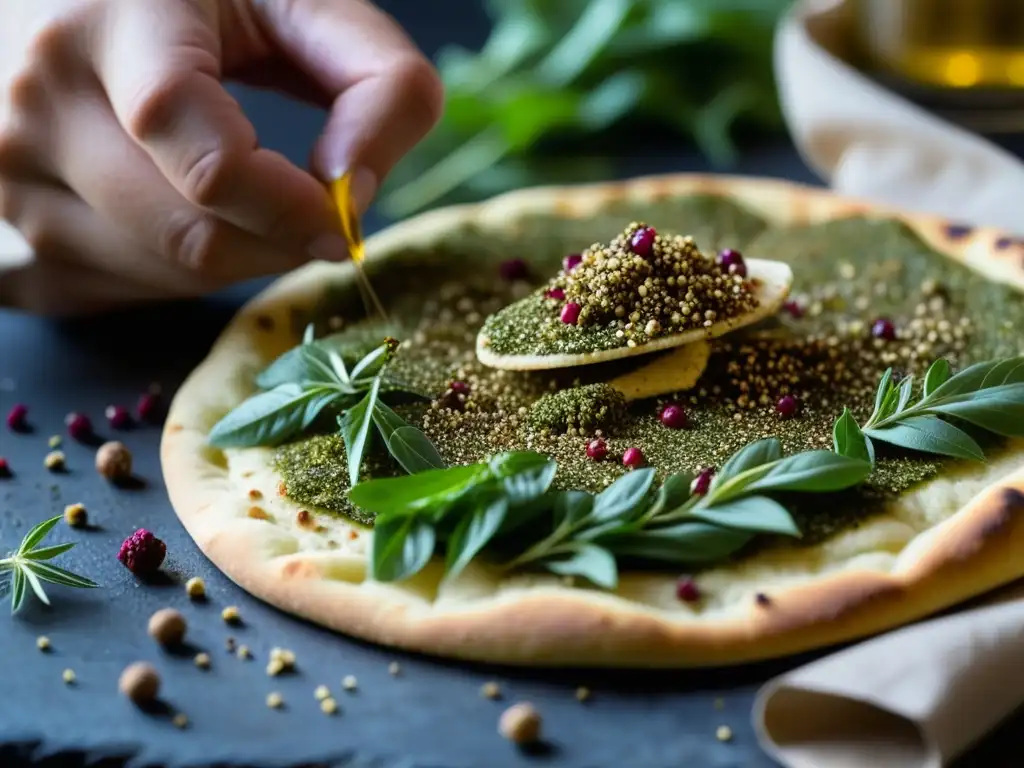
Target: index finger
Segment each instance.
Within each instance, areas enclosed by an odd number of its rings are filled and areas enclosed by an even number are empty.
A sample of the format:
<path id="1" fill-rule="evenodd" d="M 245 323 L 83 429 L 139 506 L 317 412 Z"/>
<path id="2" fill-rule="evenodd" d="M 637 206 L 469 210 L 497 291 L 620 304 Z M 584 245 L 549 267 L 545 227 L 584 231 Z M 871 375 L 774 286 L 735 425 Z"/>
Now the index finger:
<path id="1" fill-rule="evenodd" d="M 146 152 L 167 179 L 186 199 L 251 233 L 269 238 L 290 249 L 305 249 L 313 258 L 339 257 L 345 251 L 327 191 L 318 181 L 277 153 L 259 147 L 254 128 L 220 81 L 219 41 L 214 28 L 198 13 L 197 4 L 169 0 L 159 3 L 117 3 L 116 25 L 111 18 L 96 57 L 96 69 L 122 127 Z"/>

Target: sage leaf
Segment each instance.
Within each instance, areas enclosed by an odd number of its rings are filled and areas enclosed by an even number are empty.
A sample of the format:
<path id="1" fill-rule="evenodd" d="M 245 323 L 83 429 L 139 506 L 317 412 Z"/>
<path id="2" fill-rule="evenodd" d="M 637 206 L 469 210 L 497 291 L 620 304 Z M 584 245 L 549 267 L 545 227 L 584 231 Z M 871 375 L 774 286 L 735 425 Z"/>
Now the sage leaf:
<path id="1" fill-rule="evenodd" d="M 316 419 L 327 406 L 338 403 L 343 396 L 336 390 L 318 387 L 306 389 L 294 383 L 280 385 L 269 391 L 257 394 L 245 401 L 219 421 L 210 432 L 208 440 L 211 445 L 222 448 L 235 447 L 275 446 L 299 436 L 313 424 Z"/>
<path id="2" fill-rule="evenodd" d="M 845 456 L 826 450 L 804 452 L 780 459 L 770 464 L 753 468 L 723 484 L 716 490 L 712 490 L 698 506 L 709 507 L 745 495 L 760 493 L 790 491 L 815 492 L 827 492 L 845 489 L 863 482 L 870 474 L 873 468 L 870 462 Z"/>
<path id="3" fill-rule="evenodd" d="M 575 576 L 584 578 L 599 586 L 608 589 L 613 589 L 617 586 L 618 574 L 615 559 L 611 553 L 599 546 L 590 543 L 574 545 L 572 554 L 568 558 L 544 561 L 543 565 L 552 572 L 564 576 Z"/>
<path id="4" fill-rule="evenodd" d="M 498 454 L 490 458 L 487 463 L 494 476 L 500 478 L 515 475 L 530 470 L 545 466 L 552 460 L 547 456 L 538 452 L 528 451 L 517 451 Z"/>
<path id="5" fill-rule="evenodd" d="M 885 404 L 892 390 L 892 382 L 893 372 L 892 368 L 888 368 L 884 373 L 877 388 L 873 414 L 869 419 L 869 424 L 880 418 Z"/>
<path id="6" fill-rule="evenodd" d="M 925 398 L 932 394 L 935 390 L 949 379 L 951 375 L 951 368 L 949 362 L 943 358 L 939 358 L 932 363 L 925 375 L 922 394 Z"/>
<path id="7" fill-rule="evenodd" d="M 387 440 L 387 447 L 390 453 L 403 468 L 412 475 L 433 469 L 443 469 L 446 465 L 436 448 L 421 430 L 410 425 L 406 425 L 392 432 Z"/>
<path id="8" fill-rule="evenodd" d="M 954 375 L 936 389 L 928 399 L 929 401 L 940 400 L 954 396 L 978 391 L 984 388 L 1017 383 L 1024 383 L 1024 357 L 1008 358 L 1010 359 L 983 362 L 975 364 Z"/>
<path id="9" fill-rule="evenodd" d="M 315 339 L 315 323 L 310 323 L 305 327 L 302 339 L 302 344 L 307 345 L 312 344 Z"/>
<path id="10" fill-rule="evenodd" d="M 801 533 L 789 512 L 779 503 L 765 496 L 747 496 L 732 501 L 708 507 L 696 507 L 690 511 L 690 515 L 706 522 L 729 528 L 754 532 L 777 534 L 795 537 L 800 537 Z"/>
<path id="11" fill-rule="evenodd" d="M 627 472 L 595 497 L 593 507 L 590 514 L 595 521 L 604 522 L 628 518 L 645 499 L 654 478 L 654 468 L 648 467 Z"/>
<path id="12" fill-rule="evenodd" d="M 412 516 L 379 516 L 375 521 L 369 567 L 371 578 L 381 582 L 402 581 L 414 575 L 423 569 L 432 557 L 436 541 L 434 528 L 429 520 L 422 520 Z"/>
<path id="13" fill-rule="evenodd" d="M 354 486 L 358 483 L 360 471 L 370 429 L 374 421 L 374 413 L 380 386 L 380 379 L 375 379 L 368 393 L 355 405 L 344 413 L 340 420 L 340 429 L 345 447 L 349 471 L 350 486 Z"/>
<path id="14" fill-rule="evenodd" d="M 736 552 L 754 537 L 752 533 L 694 521 L 663 528 L 657 528 L 615 536 L 599 542 L 619 556 L 677 564 L 702 564 L 718 561 Z"/>
<path id="15" fill-rule="evenodd" d="M 908 449 L 957 458 L 984 461 L 983 451 L 969 434 L 934 416 L 915 416 L 886 426 L 869 428 L 865 431 L 872 439 Z"/>
<path id="16" fill-rule="evenodd" d="M 341 355 L 334 349 L 327 350 L 327 357 L 330 362 L 331 368 L 338 382 L 342 384 L 350 384 L 351 380 L 344 361 Z"/>
<path id="17" fill-rule="evenodd" d="M 533 501 L 547 492 L 557 472 L 557 462 L 549 461 L 538 469 L 528 469 L 517 474 L 502 479 L 502 484 L 506 498 L 512 505 L 523 504 Z"/>
<path id="18" fill-rule="evenodd" d="M 914 377 L 908 374 L 900 383 L 897 388 L 897 400 L 894 411 L 897 414 L 903 411 L 909 403 L 913 393 L 913 383 Z"/>
<path id="19" fill-rule="evenodd" d="M 285 352 L 257 375 L 255 380 L 256 386 L 263 390 L 269 390 L 285 384 L 319 385 L 336 385 L 341 383 L 332 365 L 325 343 L 322 341 L 299 345 Z"/>
<path id="20" fill-rule="evenodd" d="M 844 407 L 843 412 L 834 425 L 833 435 L 834 451 L 839 455 L 864 461 L 874 464 L 875 460 L 875 454 L 873 445 L 868 437 L 864 435 L 849 409 Z"/>
<path id="21" fill-rule="evenodd" d="M 995 434 L 1007 437 L 1024 437 L 1024 384 L 1009 384 L 981 390 L 969 395 L 955 396 L 952 401 L 940 402 L 922 409 L 923 413 L 951 416 L 959 418 Z"/>
<path id="22" fill-rule="evenodd" d="M 589 516 L 594 503 L 594 497 L 583 491 L 562 491 L 556 498 L 554 509 L 554 515 L 556 523 L 559 527 L 573 527 Z"/>
<path id="23" fill-rule="evenodd" d="M 492 540 L 504 523 L 509 509 L 509 499 L 499 498 L 485 507 L 480 508 L 462 518 L 447 543 L 447 554 L 446 579 L 455 578 L 482 549 Z"/>
<path id="24" fill-rule="evenodd" d="M 353 368 L 351 375 L 352 380 L 376 375 L 386 362 L 389 349 L 388 345 L 384 344 L 374 349 L 360 360 Z"/>
<path id="25" fill-rule="evenodd" d="M 666 478 L 665 482 L 659 487 L 652 505 L 644 514 L 645 519 L 655 521 L 661 516 L 676 509 L 685 503 L 691 496 L 690 488 L 694 477 L 687 473 L 674 473 Z"/>
<path id="26" fill-rule="evenodd" d="M 774 462 L 782 457 L 782 449 L 781 444 L 776 438 L 768 438 L 753 442 L 745 446 L 733 455 L 716 475 L 713 482 L 719 484 L 730 478 L 753 468 Z"/>
<path id="27" fill-rule="evenodd" d="M 379 515 L 388 514 L 410 513 L 455 501 L 478 481 L 490 477 L 485 464 L 472 464 L 434 470 L 393 478 L 382 478 L 365 481 L 350 489 L 348 495 L 351 502 L 364 511 Z"/>

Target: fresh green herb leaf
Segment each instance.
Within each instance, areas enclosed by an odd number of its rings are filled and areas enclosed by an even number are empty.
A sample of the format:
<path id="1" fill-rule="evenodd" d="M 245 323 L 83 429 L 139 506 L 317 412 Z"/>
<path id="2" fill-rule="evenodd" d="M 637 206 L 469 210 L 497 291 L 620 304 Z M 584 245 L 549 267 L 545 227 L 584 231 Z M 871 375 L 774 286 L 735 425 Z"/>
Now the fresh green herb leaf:
<path id="1" fill-rule="evenodd" d="M 408 473 L 417 473 L 433 469 L 441 469 L 447 466 L 435 447 L 420 429 L 407 425 L 392 432 L 387 441 L 387 446 L 390 453 Z"/>
<path id="2" fill-rule="evenodd" d="M 390 347 L 385 344 L 373 350 L 361 359 L 354 367 L 351 373 L 351 378 L 354 380 L 367 377 L 376 376 L 387 361 L 389 356 Z"/>
<path id="3" fill-rule="evenodd" d="M 502 485 L 506 497 L 511 504 L 516 505 L 530 503 L 548 491 L 557 471 L 557 462 L 549 461 L 538 469 L 528 468 L 516 474 L 502 478 Z"/>
<path id="4" fill-rule="evenodd" d="M 914 377 L 908 374 L 900 383 L 897 388 L 897 400 L 894 413 L 899 414 L 906 408 L 913 394 L 913 385 Z"/>
<path id="5" fill-rule="evenodd" d="M 25 559 L 37 560 L 49 560 L 69 550 L 76 545 L 72 542 L 62 544 L 28 551 L 22 555 Z"/>
<path id="6" fill-rule="evenodd" d="M 730 458 L 722 467 L 715 477 L 715 483 L 720 484 L 726 480 L 754 468 L 775 462 L 782 457 L 782 450 L 781 443 L 774 437 L 753 442 L 743 447 Z"/>
<path id="7" fill-rule="evenodd" d="M 446 579 L 454 579 L 501 529 L 509 509 L 509 499 L 499 498 L 488 505 L 477 509 L 463 517 L 456 527 L 447 543 Z"/>
<path id="8" fill-rule="evenodd" d="M 882 427 L 872 427 L 865 430 L 866 434 L 874 440 L 913 450 L 957 458 L 984 461 L 984 454 L 981 448 L 969 434 L 934 416 L 916 416 Z"/>
<path id="9" fill-rule="evenodd" d="M 337 390 L 320 387 L 305 389 L 298 384 L 290 383 L 280 385 L 267 392 L 260 393 L 248 399 L 228 414 L 211 429 L 208 439 L 211 445 L 222 448 L 235 447 L 274 446 L 299 436 L 310 427 L 325 408 L 331 405 L 339 405 L 344 397 Z"/>
<path id="10" fill-rule="evenodd" d="M 833 433 L 834 450 L 836 454 L 850 458 L 857 459 L 874 464 L 875 460 L 875 454 L 872 442 L 862 431 L 848 408 L 844 408 L 842 415 L 835 423 Z"/>
<path id="11" fill-rule="evenodd" d="M 617 585 L 618 573 L 614 556 L 605 549 L 593 543 L 579 543 L 572 546 L 570 555 L 563 559 L 544 560 L 543 564 L 548 570 L 563 576 L 576 576 L 584 578 L 605 589 L 614 589 Z"/>
<path id="12" fill-rule="evenodd" d="M 619 535 L 600 542 L 618 556 L 657 562 L 680 564 L 703 564 L 719 561 L 735 553 L 754 538 L 754 534 L 746 531 L 731 529 L 700 522 L 687 522 L 664 528 L 657 528 Z"/>
<path id="13" fill-rule="evenodd" d="M 469 488 L 481 481 L 486 481 L 490 477 L 487 466 L 482 464 L 456 466 L 445 469 L 433 470 L 395 478 L 381 478 L 363 482 L 350 489 L 349 498 L 357 507 L 375 515 L 412 513 L 418 510 L 429 510 L 434 507 L 448 504 L 457 499 Z"/>
<path id="14" fill-rule="evenodd" d="M 42 521 L 34 526 L 27 532 L 20 545 L 17 551 L 17 555 L 25 555 L 30 551 L 36 548 L 36 545 L 61 521 L 62 517 L 57 516 L 52 518 Z"/>
<path id="15" fill-rule="evenodd" d="M 375 521 L 374 532 L 369 560 L 369 571 L 373 579 L 384 582 L 404 580 L 416 574 L 426 566 L 433 554 L 436 540 L 434 528 L 429 519 L 419 519 L 414 516 L 397 515 L 391 516 L 379 515 Z"/>
<path id="16" fill-rule="evenodd" d="M 36 524 L 27 532 L 16 552 L 0 561 L 0 573 L 10 572 L 10 576 L 0 581 L 0 598 L 10 593 L 12 613 L 16 612 L 23 603 L 29 589 L 45 604 L 49 605 L 50 601 L 42 586 L 43 581 L 72 587 L 93 588 L 98 586 L 94 581 L 43 561 L 52 559 L 72 548 L 75 544 L 67 543 L 41 548 L 37 546 L 60 521 L 63 516 L 57 516 Z"/>
<path id="17" fill-rule="evenodd" d="M 26 593 L 27 582 L 24 569 L 18 568 L 13 572 L 11 598 L 11 611 L 13 615 L 23 604 Z"/>
<path id="18" fill-rule="evenodd" d="M 767 533 L 798 537 L 802 534 L 788 511 L 779 503 L 765 496 L 747 496 L 727 502 L 708 507 L 697 506 L 690 511 L 691 516 L 722 527 L 757 533 Z"/>
<path id="19" fill-rule="evenodd" d="M 596 496 L 591 513 L 593 520 L 601 523 L 629 518 L 646 497 L 654 478 L 654 470 L 648 467 L 631 471 L 621 476 L 607 488 Z"/>
<path id="20" fill-rule="evenodd" d="M 81 588 L 95 588 L 99 585 L 89 579 L 48 563 L 35 560 L 29 560 L 24 563 L 25 567 L 41 579 L 48 582 L 65 586 Z"/>
<path id="21" fill-rule="evenodd" d="M 941 358 L 934 361 L 925 374 L 923 389 L 923 396 L 927 397 L 932 394 L 935 390 L 949 379 L 951 375 L 951 368 L 949 363 L 945 358 Z"/>
<path id="22" fill-rule="evenodd" d="M 361 401 L 346 411 L 340 419 L 339 424 L 345 448 L 351 486 L 355 486 L 358 482 L 361 467 L 369 433 L 374 420 L 374 416 L 380 384 L 380 379 L 375 379 L 370 389 Z"/>
<path id="23" fill-rule="evenodd" d="M 302 339 L 302 345 L 308 345 L 313 343 L 315 339 L 315 324 L 310 323 L 305 327 Z"/>
<path id="24" fill-rule="evenodd" d="M 548 456 L 537 452 L 529 451 L 520 451 L 516 452 L 504 452 L 490 458 L 487 463 L 494 476 L 500 478 L 508 477 L 547 466 L 551 461 Z"/>
<path id="25" fill-rule="evenodd" d="M 873 413 L 869 420 L 869 423 L 881 418 L 886 403 L 889 398 L 893 388 L 892 380 L 893 376 L 893 371 L 890 367 L 884 373 L 880 381 L 876 394 L 874 409 Z"/>
<path id="26" fill-rule="evenodd" d="M 746 495 L 770 492 L 828 492 L 842 490 L 863 482 L 870 474 L 873 468 L 870 462 L 840 455 L 831 451 L 819 450 L 804 452 L 750 469 L 727 480 L 716 488 L 712 488 L 699 506 L 711 506 Z"/>

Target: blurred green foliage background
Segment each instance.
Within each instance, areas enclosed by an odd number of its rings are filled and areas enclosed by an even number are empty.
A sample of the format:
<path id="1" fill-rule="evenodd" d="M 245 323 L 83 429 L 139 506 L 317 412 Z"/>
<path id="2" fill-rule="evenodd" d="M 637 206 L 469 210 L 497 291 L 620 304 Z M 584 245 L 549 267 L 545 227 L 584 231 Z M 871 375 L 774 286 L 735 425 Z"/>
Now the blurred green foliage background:
<path id="1" fill-rule="evenodd" d="M 478 199 L 504 190 L 541 183 L 576 182 L 606 177 L 608 149 L 642 137 L 653 128 L 697 144 L 715 167 L 727 169 L 736 156 L 736 136 L 776 131 L 782 127 L 772 67 L 772 45 L 775 26 L 792 0 L 484 0 L 493 29 L 479 52 L 451 45 L 440 52 L 436 62 L 446 86 L 446 112 L 440 124 L 391 174 L 379 198 L 384 214 L 397 218 L 436 205 Z"/>

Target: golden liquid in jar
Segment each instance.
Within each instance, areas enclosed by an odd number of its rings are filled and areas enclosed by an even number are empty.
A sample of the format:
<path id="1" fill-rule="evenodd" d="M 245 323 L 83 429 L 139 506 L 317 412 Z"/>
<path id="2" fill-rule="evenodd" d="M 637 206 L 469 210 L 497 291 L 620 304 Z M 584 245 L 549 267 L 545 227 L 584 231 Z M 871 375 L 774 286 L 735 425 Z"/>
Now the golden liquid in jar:
<path id="1" fill-rule="evenodd" d="M 857 0 L 862 32 L 870 55 L 880 67 L 906 79 L 925 85 L 956 89 L 989 88 L 1024 89 L 1024 0 Z"/>

